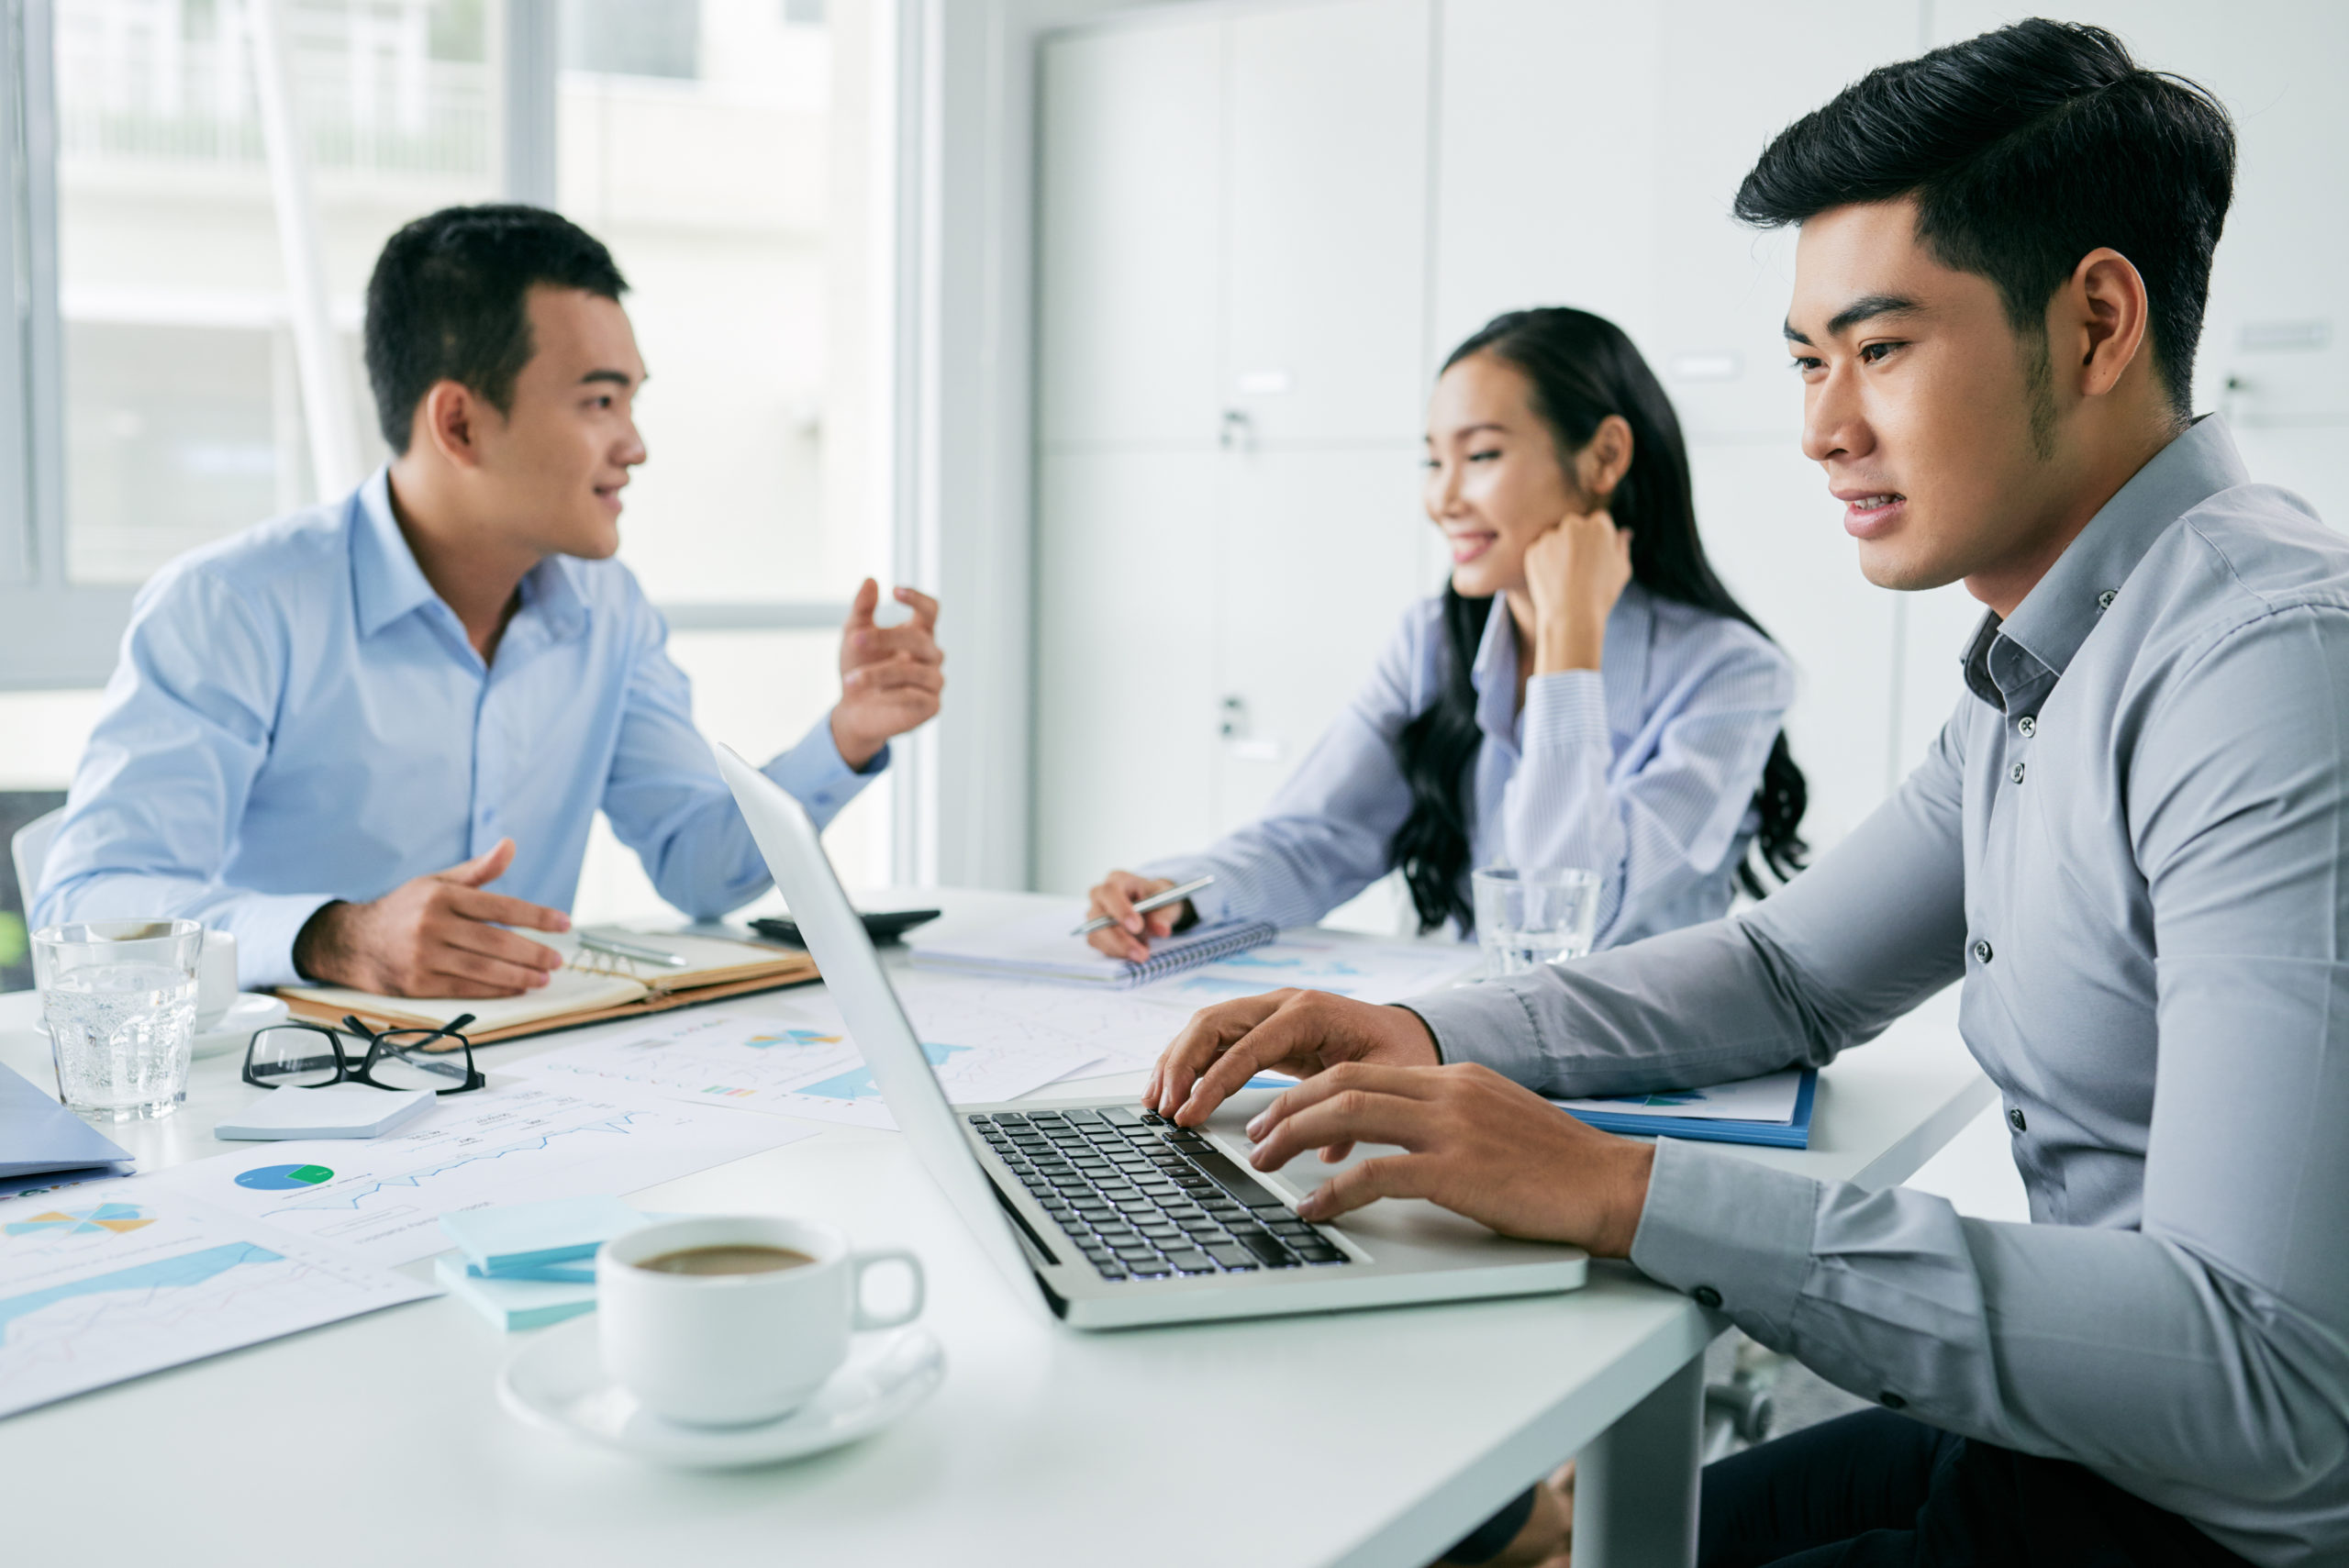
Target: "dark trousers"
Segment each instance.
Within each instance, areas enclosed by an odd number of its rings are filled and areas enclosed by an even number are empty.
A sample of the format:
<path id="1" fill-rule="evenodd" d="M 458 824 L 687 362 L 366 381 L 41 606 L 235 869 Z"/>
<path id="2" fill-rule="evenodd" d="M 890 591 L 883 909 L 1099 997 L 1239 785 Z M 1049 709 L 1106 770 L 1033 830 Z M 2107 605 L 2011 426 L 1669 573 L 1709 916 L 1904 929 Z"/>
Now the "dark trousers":
<path id="1" fill-rule="evenodd" d="M 1698 1568 L 2247 1568 L 2243 1562 L 2178 1517 L 2119 1489 L 2076 1462 L 2031 1456 L 1944 1432 L 1888 1410 L 1867 1410 L 1807 1429 L 1713 1463 L 1702 1472 Z"/>

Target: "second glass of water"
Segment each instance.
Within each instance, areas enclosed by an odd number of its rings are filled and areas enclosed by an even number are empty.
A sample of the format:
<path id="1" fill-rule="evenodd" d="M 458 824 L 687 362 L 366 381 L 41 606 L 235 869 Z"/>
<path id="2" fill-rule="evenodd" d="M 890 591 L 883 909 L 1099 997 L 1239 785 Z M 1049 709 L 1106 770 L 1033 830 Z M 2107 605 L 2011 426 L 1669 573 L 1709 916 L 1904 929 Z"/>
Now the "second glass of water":
<path id="1" fill-rule="evenodd" d="M 1598 875 L 1586 870 L 1496 868 L 1474 872 L 1472 881 L 1477 930 L 1489 978 L 1528 972 L 1543 963 L 1581 957 L 1590 951 L 1601 888 Z"/>
<path id="2" fill-rule="evenodd" d="M 78 922 L 42 929 L 31 937 L 32 954 L 45 1025 L 50 1036 L 60 1097 L 70 1109 L 96 1120 L 123 1121 L 169 1116 L 184 1099 L 192 1050 L 203 927 L 196 920 L 169 919 Z"/>

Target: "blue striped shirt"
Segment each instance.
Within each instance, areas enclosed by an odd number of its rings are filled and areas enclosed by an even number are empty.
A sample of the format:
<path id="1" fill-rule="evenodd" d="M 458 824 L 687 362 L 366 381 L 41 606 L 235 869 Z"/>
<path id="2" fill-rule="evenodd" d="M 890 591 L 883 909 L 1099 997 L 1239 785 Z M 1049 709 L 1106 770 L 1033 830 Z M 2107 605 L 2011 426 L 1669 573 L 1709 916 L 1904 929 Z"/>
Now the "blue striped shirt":
<path id="1" fill-rule="evenodd" d="M 1734 873 L 1757 824 L 1750 804 L 1794 689 L 1791 664 L 1774 644 L 1746 625 L 1649 594 L 1635 583 L 1620 597 L 1606 628 L 1600 671 L 1569 671 L 1531 677 L 1521 712 L 1516 705 L 1517 639 L 1511 616 L 1497 603 L 1471 668 L 1482 739 L 1472 770 L 1472 864 L 1596 870 L 1603 881 L 1597 945 L 1613 945 L 1720 917 L 1732 898 Z M 1397 733 L 1442 693 L 1450 664 L 1440 595 L 1408 611 L 1368 681 L 1272 800 L 1264 816 L 1197 854 L 1154 862 L 1142 873 L 1186 880 L 1211 873 L 1218 880 L 1194 900 L 1201 919 L 1262 918 L 1284 927 L 1311 924 L 1394 868 L 1390 845 L 1412 802 L 1395 749 Z"/>

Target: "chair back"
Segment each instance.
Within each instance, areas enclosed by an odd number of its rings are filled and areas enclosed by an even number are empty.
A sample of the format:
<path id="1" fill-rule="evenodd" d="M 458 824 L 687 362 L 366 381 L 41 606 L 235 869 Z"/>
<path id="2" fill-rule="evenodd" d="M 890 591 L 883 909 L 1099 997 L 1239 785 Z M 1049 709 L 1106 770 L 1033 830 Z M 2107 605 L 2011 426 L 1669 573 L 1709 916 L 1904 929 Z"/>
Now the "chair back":
<path id="1" fill-rule="evenodd" d="M 65 812 L 61 806 L 22 826 L 13 836 L 11 849 L 20 904 L 26 913 L 28 927 L 41 873 L 51 841 Z"/>

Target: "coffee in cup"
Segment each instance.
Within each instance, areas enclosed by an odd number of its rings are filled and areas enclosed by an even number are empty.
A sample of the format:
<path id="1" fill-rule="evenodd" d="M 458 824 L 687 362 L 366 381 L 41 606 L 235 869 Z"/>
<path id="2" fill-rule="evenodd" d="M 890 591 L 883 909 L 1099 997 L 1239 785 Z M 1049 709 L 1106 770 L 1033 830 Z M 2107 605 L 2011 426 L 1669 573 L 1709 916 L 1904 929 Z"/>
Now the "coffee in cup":
<path id="1" fill-rule="evenodd" d="M 604 1368 L 652 1414 L 685 1425 L 719 1427 L 749 1425 L 778 1419 L 809 1400 L 847 1358 L 851 1332 L 898 1327 L 919 1315 L 925 1284 L 919 1261 L 903 1250 L 856 1251 L 829 1226 L 776 1217 L 689 1218 L 641 1227 L 606 1242 L 596 1255 L 597 1315 Z M 863 1306 L 862 1290 L 865 1272 L 888 1262 L 901 1263 L 910 1275 L 911 1298 L 902 1312 L 880 1315 Z"/>

